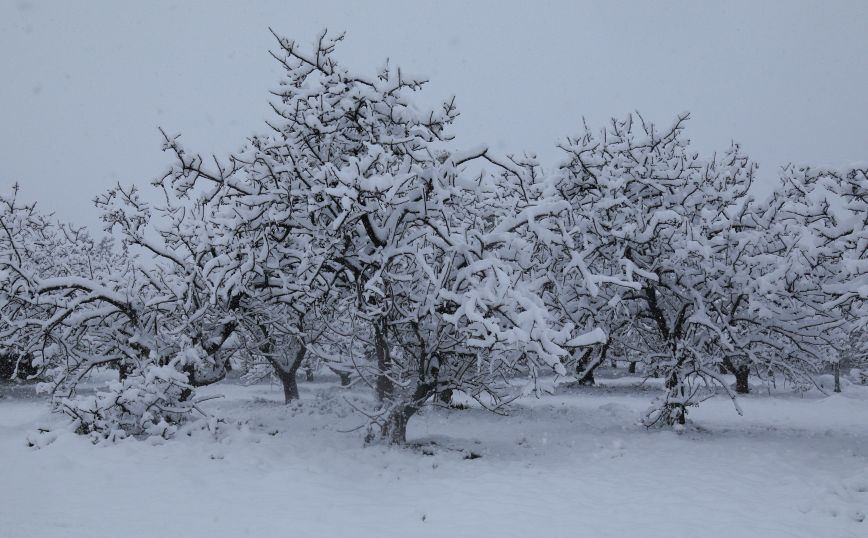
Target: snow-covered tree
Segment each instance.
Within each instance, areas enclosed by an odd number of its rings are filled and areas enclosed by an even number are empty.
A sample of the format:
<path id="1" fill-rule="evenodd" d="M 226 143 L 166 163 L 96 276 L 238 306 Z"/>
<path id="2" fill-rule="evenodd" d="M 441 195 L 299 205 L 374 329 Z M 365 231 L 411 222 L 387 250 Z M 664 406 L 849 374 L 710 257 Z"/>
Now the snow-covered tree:
<path id="1" fill-rule="evenodd" d="M 29 352 L 30 346 L 28 341 L 34 338 L 34 332 L 25 321 L 41 310 L 34 302 L 30 293 L 29 278 L 36 267 L 49 266 L 57 261 L 51 256 L 52 238 L 55 231 L 54 225 L 48 217 L 37 212 L 35 204 L 25 205 L 18 200 L 19 186 L 15 185 L 9 196 L 0 196 L 0 358 L 4 380 L 32 378 L 43 369 L 33 366 L 34 356 Z"/>
<path id="2" fill-rule="evenodd" d="M 629 349 L 643 350 L 649 370 L 664 375 L 667 392 L 647 414 L 646 423 L 683 423 L 687 407 L 712 394 L 715 385 L 730 390 L 719 374 L 721 367 L 736 375 L 738 392 L 748 392 L 747 378 L 750 368 L 779 371 L 791 379 L 803 378 L 822 360 L 823 332 L 836 322 L 794 298 L 798 294 L 808 297 L 814 288 L 794 277 L 793 250 L 787 248 L 775 217 L 766 204 L 757 204 L 748 193 L 757 169 L 737 145 L 705 159 L 689 149 L 689 140 L 683 135 L 687 114 L 661 132 L 637 115 L 614 121 L 599 136 L 589 131 L 560 145 L 569 157 L 562 166 L 557 188 L 575 207 L 585 243 L 584 262 L 598 274 L 628 282 L 587 297 L 572 293 L 563 301 L 568 316 L 588 315 L 609 330 L 610 339 Z M 585 364 L 592 369 L 601 359 Z"/>
<path id="3" fill-rule="evenodd" d="M 773 196 L 759 203 L 748 192 L 758 169 L 737 144 L 718 154 L 699 156 L 685 138 L 686 113 L 661 131 L 637 114 L 563 141 L 564 162 L 548 171 L 532 154 L 499 156 L 486 147 L 458 148 L 448 130 L 459 114 L 452 98 L 431 109 L 418 104 L 425 81 L 387 64 L 371 75 L 357 73 L 337 61 L 334 50 L 343 38 L 323 32 L 310 50 L 278 35 L 274 57 L 284 69 L 266 128 L 226 158 L 204 158 L 164 133 L 164 148 L 173 163 L 152 185 L 160 202 L 150 202 L 135 188 L 114 187 L 95 200 L 113 240 L 95 241 L 83 230 L 57 223 L 10 197 L 0 199 L 0 355 L 25 358 L 45 375 L 56 407 L 73 418 L 79 430 L 102 438 L 136 434 L 169 436 L 192 412 L 204 413 L 194 389 L 222 380 L 237 355 L 250 367 L 245 380 L 272 374 L 282 382 L 286 402 L 299 398 L 295 375 L 303 364 L 321 364 L 372 388 L 371 436 L 402 444 L 409 420 L 425 405 L 447 401 L 455 390 L 496 408 L 516 395 L 515 378 L 523 377 L 532 391 L 541 373 L 574 370 L 580 384 L 594 383 L 594 370 L 607 359 L 627 359 L 664 378 L 665 391 L 645 416 L 646 424 L 684 424 L 687 409 L 721 388 L 734 397 L 721 371 L 736 375 L 735 393 L 748 393 L 751 373 L 805 384 L 823 362 L 834 362 L 848 335 L 864 329 L 868 278 L 864 258 L 867 173 L 856 166 L 843 171 L 787 167 Z M 77 387 L 93 370 L 116 367 L 119 380 L 91 395 L 78 395 Z M 827 194 L 845 202 L 840 213 L 830 209 Z"/>
<path id="4" fill-rule="evenodd" d="M 825 296 L 819 296 L 814 299 L 824 302 L 822 306 L 826 310 L 838 309 L 858 328 L 864 327 L 868 314 L 868 257 L 865 252 L 868 236 L 868 166 L 852 166 L 841 169 L 788 165 L 781 172 L 781 190 L 790 194 L 778 220 L 790 228 L 797 230 L 801 241 L 799 246 L 813 272 L 823 279 L 822 292 Z"/>
<path id="5" fill-rule="evenodd" d="M 515 160 L 495 158 L 485 147 L 466 152 L 450 150 L 446 128 L 458 114 L 451 99 L 433 111 L 416 106 L 413 95 L 424 83 L 388 65 L 371 77 L 353 73 L 335 61 L 333 50 L 341 39 L 322 34 L 310 54 L 289 40 L 278 38 L 279 49 L 273 55 L 287 70 L 276 95 L 270 133 L 254 136 L 240 152 L 209 167 L 201 156 L 187 153 L 173 137 L 165 144 L 177 161 L 160 184 L 179 198 L 208 201 L 213 216 L 200 219 L 213 224 L 203 242 L 227 252 L 215 257 L 239 263 L 216 262 L 222 281 L 246 302 L 255 301 L 265 308 L 288 308 L 285 324 L 300 346 L 343 372 L 352 367 L 375 391 L 382 408 L 371 414 L 385 439 L 402 443 L 409 418 L 436 394 L 458 388 L 472 395 L 495 392 L 489 382 L 504 371 L 528 367 L 533 377 L 542 365 L 561 371 L 567 347 L 586 344 L 572 334 L 574 328 L 550 317 L 542 296 L 543 270 L 551 264 L 547 244 L 570 242 L 559 223 L 570 207 L 535 176 L 535 168 Z M 477 162 L 490 168 L 479 175 L 467 171 Z"/>
<path id="6" fill-rule="evenodd" d="M 235 323 L 230 313 L 233 302 L 210 302 L 211 284 L 201 276 L 205 259 L 183 254 L 145 236 L 150 208 L 139 200 L 135 191 L 118 188 L 97 200 L 110 227 L 119 227 L 122 244 L 118 249 L 108 240 L 94 242 L 84 230 L 56 223 L 9 199 L 3 217 L 5 241 L 2 247 L 2 332 L 3 348 L 30 358 L 48 380 L 41 387 L 50 392 L 56 408 L 72 417 L 78 430 L 104 438 L 135 434 L 171 435 L 175 424 L 199 407 L 193 392 L 195 386 L 211 383 L 226 375 L 222 346 L 231 334 Z M 77 386 L 95 370 L 110 367 L 119 370 L 119 380 L 91 395 L 78 395 Z M 147 247 L 157 258 L 145 259 L 126 250 L 134 246 Z"/>

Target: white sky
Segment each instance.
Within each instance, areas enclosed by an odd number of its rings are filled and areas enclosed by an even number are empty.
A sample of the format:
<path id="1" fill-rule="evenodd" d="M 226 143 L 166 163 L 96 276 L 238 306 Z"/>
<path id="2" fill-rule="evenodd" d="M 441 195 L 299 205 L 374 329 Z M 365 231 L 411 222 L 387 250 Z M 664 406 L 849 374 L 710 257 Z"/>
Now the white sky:
<path id="1" fill-rule="evenodd" d="M 834 164 L 868 160 L 868 1 L 769 2 L 620 2 L 464 1 L 401 2 L 249 1 L 48 2 L 1 0 L 0 11 L 0 188 L 4 193 L 17 180 L 23 187 L 23 195 L 66 219 L 93 225 L 97 220 L 90 199 L 115 182 L 143 184 L 158 175 L 170 160 L 160 152 L 159 126 L 183 134 L 183 142 L 196 152 L 224 154 L 236 148 L 248 134 L 262 129 L 269 114 L 267 90 L 275 86 L 279 68 L 266 52 L 274 43 L 266 27 L 308 44 L 322 27 L 348 32 L 337 58 L 365 70 L 380 66 L 386 57 L 407 70 L 432 79 L 427 94 L 433 101 L 455 94 L 462 115 L 454 131 L 467 147 L 486 141 L 501 151 L 532 150 L 551 162 L 558 157 L 553 145 L 563 136 L 578 133 L 582 115 L 594 127 L 636 109 L 657 123 L 668 124 L 680 110 L 693 113 L 688 132 L 699 150 L 723 149 L 734 138 L 760 163 L 764 182 L 773 182 L 778 166 L 788 161 Z"/>

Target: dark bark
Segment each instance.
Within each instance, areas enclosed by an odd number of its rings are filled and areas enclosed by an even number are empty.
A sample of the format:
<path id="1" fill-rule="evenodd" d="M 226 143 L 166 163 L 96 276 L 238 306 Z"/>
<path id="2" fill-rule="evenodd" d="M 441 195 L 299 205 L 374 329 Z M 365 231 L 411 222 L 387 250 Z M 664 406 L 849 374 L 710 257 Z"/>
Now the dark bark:
<path id="1" fill-rule="evenodd" d="M 594 386 L 595 384 L 594 369 L 595 371 L 596 365 L 586 370 L 583 376 L 579 379 L 578 384 L 585 386 Z"/>
<path id="2" fill-rule="evenodd" d="M 736 370 L 734 374 L 736 378 L 736 393 L 741 394 L 749 394 L 750 390 L 749 385 L 749 373 L 750 371 L 748 365 L 740 365 Z"/>
<path id="3" fill-rule="evenodd" d="M 268 331 L 266 326 L 260 325 L 261 330 L 265 341 L 261 344 L 259 349 L 263 356 L 269 363 L 282 385 L 284 393 L 284 403 L 287 404 L 300 398 L 297 382 L 297 373 L 299 369 L 304 361 L 307 349 L 305 343 L 299 339 L 293 339 L 299 345 L 289 364 L 283 364 L 275 358 L 275 342 L 268 337 Z"/>
<path id="4" fill-rule="evenodd" d="M 678 386 L 678 376 L 677 374 L 674 370 L 670 375 L 665 384 L 666 388 L 671 390 Z"/>
<path id="5" fill-rule="evenodd" d="M 272 366 L 276 375 L 281 382 L 283 388 L 285 400 L 285 405 L 300 398 L 297 382 L 297 372 L 303 361 L 306 353 L 306 346 L 299 341 L 300 346 L 296 353 L 292 363 L 286 368 L 277 361 L 269 356 L 268 357 L 269 362 Z"/>
<path id="6" fill-rule="evenodd" d="M 741 394 L 749 394 L 750 390 L 749 385 L 749 379 L 750 369 L 748 365 L 744 364 L 736 365 L 727 358 L 722 364 L 726 371 L 734 375 L 736 379 L 736 393 Z"/>
<path id="7" fill-rule="evenodd" d="M 840 372 L 840 361 L 835 363 L 834 368 L 834 393 L 841 393 Z"/>
<path id="8" fill-rule="evenodd" d="M 20 355 L 13 353 L 0 353 L 0 380 L 6 381 L 12 379 L 14 375 L 17 380 L 26 379 L 37 374 L 38 369 L 32 365 L 32 354 Z"/>
<path id="9" fill-rule="evenodd" d="M 378 372 L 376 382 L 376 394 L 378 401 L 382 402 L 388 400 L 392 396 L 394 389 L 393 384 L 388 375 L 391 368 L 391 357 L 387 339 L 386 338 L 386 322 L 384 320 L 375 325 L 375 353 L 377 362 Z"/>
<path id="10" fill-rule="evenodd" d="M 672 335 L 671 335 L 664 315 L 657 302 L 656 290 L 652 286 L 647 286 L 644 288 L 645 296 L 653 321 L 654 320 L 663 339 L 670 340 Z"/>
<path id="11" fill-rule="evenodd" d="M 579 363 L 582 368 L 580 371 L 577 365 L 577 373 L 580 377 L 578 383 L 580 385 L 587 385 L 591 386 L 595 385 L 594 373 L 597 367 L 603 364 L 606 359 L 609 346 L 609 341 L 608 343 L 603 344 L 598 357 L 592 361 L 588 360 L 591 354 L 591 350 L 586 351 Z"/>
<path id="12" fill-rule="evenodd" d="M 299 399 L 299 394 L 296 376 L 296 370 L 289 372 L 284 371 L 276 366 L 274 369 L 277 376 L 282 383 L 285 401 L 284 403 L 287 404 L 295 400 Z"/>
<path id="13" fill-rule="evenodd" d="M 420 382 L 415 389 L 410 402 L 398 405 L 387 417 L 381 431 L 381 439 L 391 444 L 403 445 L 406 444 L 406 434 L 409 421 L 421 408 L 424 403 L 435 391 L 435 385 L 432 383 Z"/>
<path id="14" fill-rule="evenodd" d="M 338 370 L 331 366 L 327 365 L 327 366 L 333 373 L 339 377 L 341 387 L 346 387 L 350 385 L 351 381 L 351 372 L 344 370 Z"/>
<path id="15" fill-rule="evenodd" d="M 576 364 L 576 374 L 580 376 L 586 369 L 593 351 L 593 348 L 587 348 L 583 354 Z"/>
<path id="16" fill-rule="evenodd" d="M 118 378 L 119 382 L 123 382 L 128 376 L 131 368 L 127 364 L 126 362 L 122 361 L 118 364 Z"/>
<path id="17" fill-rule="evenodd" d="M 668 411 L 669 421 L 670 425 L 676 423 L 681 425 L 685 425 L 687 412 L 686 406 L 682 403 L 670 403 Z M 684 388 L 679 385 L 678 375 L 677 372 L 673 371 L 665 384 L 666 388 L 670 390 L 670 394 L 675 393 L 677 388 L 677 396 L 682 397 L 684 396 Z M 673 415 L 678 416 L 673 421 Z"/>
<path id="18" fill-rule="evenodd" d="M 629 362 L 628 369 L 628 373 L 631 374 L 635 374 L 636 372 L 636 363 L 634 360 L 633 362 Z"/>

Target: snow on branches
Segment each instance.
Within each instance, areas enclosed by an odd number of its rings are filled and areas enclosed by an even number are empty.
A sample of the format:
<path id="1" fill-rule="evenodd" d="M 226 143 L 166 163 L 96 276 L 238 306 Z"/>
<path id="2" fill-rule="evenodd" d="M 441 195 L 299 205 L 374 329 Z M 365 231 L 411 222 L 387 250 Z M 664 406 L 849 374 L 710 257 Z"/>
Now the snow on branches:
<path id="1" fill-rule="evenodd" d="M 134 188 L 115 187 L 95 198 L 112 239 L 95 243 L 83 230 L 54 222 L 12 197 L 0 199 L 0 352 L 36 366 L 55 402 L 81 432 L 112 439 L 135 435 L 170 437 L 192 414 L 206 414 L 195 388 L 223 380 L 234 361 L 250 366 L 245 379 L 257 379 L 271 371 L 282 383 L 287 402 L 298 397 L 295 375 L 303 363 L 323 364 L 355 384 L 369 385 L 376 399 L 369 410 L 371 437 L 402 444 L 410 418 L 425 405 L 448 404 L 456 391 L 495 409 L 523 392 L 514 383 L 521 377 L 532 390 L 543 373 L 564 378 L 573 367 L 580 383 L 592 383 L 594 370 L 608 357 L 641 362 L 647 375 L 663 376 L 666 389 L 644 418 L 647 424 L 684 424 L 687 409 L 720 388 L 734 397 L 722 374 L 736 375 L 736 392 L 747 392 L 749 373 L 803 383 L 864 322 L 868 284 L 864 263 L 866 171 L 857 167 L 841 171 L 785 167 L 780 189 L 760 204 L 748 193 L 758 169 L 736 143 L 722 153 L 700 157 L 684 135 L 687 113 L 662 131 L 636 114 L 562 141 L 565 159 L 555 168 L 545 168 L 532 154 L 499 156 L 485 146 L 459 149 L 448 132 L 459 113 L 452 98 L 429 110 L 417 103 L 426 82 L 388 64 L 369 76 L 350 70 L 334 54 L 343 37 L 322 33 L 311 50 L 279 36 L 272 55 L 285 70 L 271 98 L 272 115 L 265 128 L 228 157 L 202 157 L 165 132 L 163 148 L 173 163 L 153 184 L 159 203 Z M 91 394 L 78 394 L 78 385 L 108 367 L 117 371 L 117 380 Z M 841 212 L 832 211 L 824 192 L 844 201 Z"/>
<path id="2" fill-rule="evenodd" d="M 823 359 L 828 332 L 837 321 L 811 305 L 813 285 L 783 277 L 794 253 L 769 210 L 776 204 L 757 204 L 748 193 L 757 169 L 737 144 L 720 154 L 704 157 L 690 150 L 683 133 L 688 114 L 682 114 L 669 129 L 658 130 L 638 115 L 615 121 L 598 135 L 589 131 L 560 145 L 567 155 L 558 180 L 558 188 L 582 216 L 578 225 L 587 253 L 584 263 L 612 281 L 628 282 L 587 298 L 575 293 L 564 296 L 565 313 L 573 317 L 586 315 L 609 327 L 610 338 L 626 348 L 640 350 L 647 368 L 664 377 L 667 391 L 645 418 L 646 423 L 684 423 L 686 408 L 711 394 L 715 384 L 729 390 L 719 374 L 724 370 L 736 375 L 738 392 L 748 392 L 747 375 L 752 368 L 766 376 L 776 371 L 791 380 L 804 381 Z"/>

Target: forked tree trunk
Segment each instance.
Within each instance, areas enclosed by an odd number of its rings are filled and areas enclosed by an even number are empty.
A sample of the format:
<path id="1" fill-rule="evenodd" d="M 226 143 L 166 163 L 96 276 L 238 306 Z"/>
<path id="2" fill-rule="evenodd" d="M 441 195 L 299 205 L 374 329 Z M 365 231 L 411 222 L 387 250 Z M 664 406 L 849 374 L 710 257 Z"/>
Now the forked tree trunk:
<path id="1" fill-rule="evenodd" d="M 407 428 L 409 421 L 420 409 L 425 402 L 435 392 L 435 384 L 428 382 L 420 382 L 417 385 L 410 401 L 396 406 L 388 415 L 385 422 L 382 427 L 380 434 L 381 439 L 389 444 L 404 445 L 407 439 Z"/>
<path id="2" fill-rule="evenodd" d="M 299 342 L 300 347 L 293 358 L 293 362 L 286 367 L 269 355 L 266 355 L 268 360 L 281 383 L 283 387 L 284 397 L 284 403 L 287 404 L 300 398 L 297 382 L 297 372 L 303 361 L 306 353 L 306 347 L 303 343 Z M 271 349 L 270 344 L 267 353 Z"/>
<path id="3" fill-rule="evenodd" d="M 749 365 L 743 364 L 737 366 L 727 358 L 720 364 L 720 368 L 724 369 L 724 373 L 730 373 L 734 375 L 736 379 L 736 393 L 741 394 L 749 394 L 750 390 L 749 383 L 749 379 L 750 369 Z"/>
<path id="4" fill-rule="evenodd" d="M 594 371 L 605 361 L 609 346 L 608 342 L 602 345 L 599 356 L 596 359 L 590 360 L 591 353 L 593 348 L 586 351 L 583 355 L 577 366 L 577 373 L 580 377 L 578 381 L 579 385 L 595 385 Z"/>
<path id="5" fill-rule="evenodd" d="M 350 385 L 351 379 L 351 373 L 347 371 L 341 370 L 336 369 L 331 366 L 327 366 L 333 373 L 339 377 L 341 387 L 345 387 Z"/>

